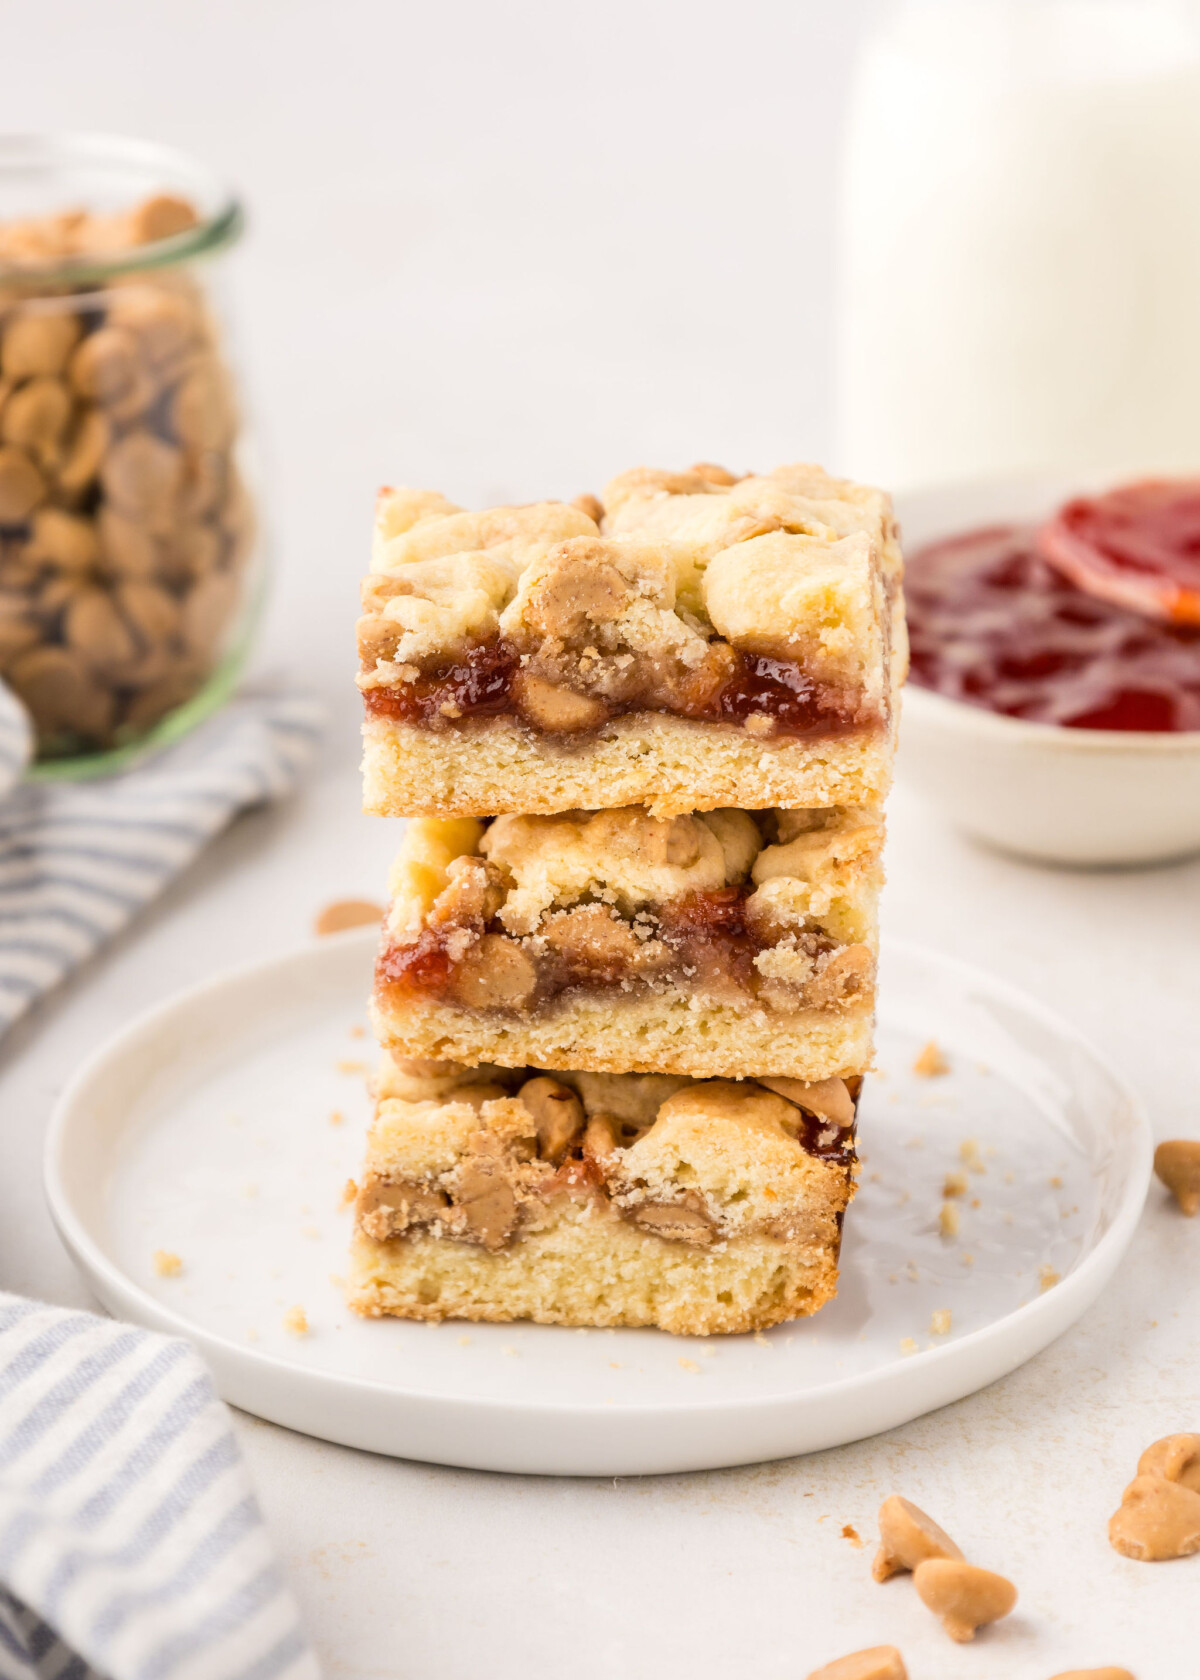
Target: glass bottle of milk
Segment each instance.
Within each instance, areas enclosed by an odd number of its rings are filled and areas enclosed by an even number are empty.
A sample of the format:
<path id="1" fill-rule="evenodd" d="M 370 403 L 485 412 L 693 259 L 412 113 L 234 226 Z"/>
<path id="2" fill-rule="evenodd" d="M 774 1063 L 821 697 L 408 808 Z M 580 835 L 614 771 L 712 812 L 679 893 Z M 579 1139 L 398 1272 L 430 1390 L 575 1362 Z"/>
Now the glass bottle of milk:
<path id="1" fill-rule="evenodd" d="M 1190 0 L 894 0 L 865 46 L 852 102 L 844 189 L 837 389 L 842 469 L 891 486 L 1062 469 L 1200 471 L 1200 14 Z"/>

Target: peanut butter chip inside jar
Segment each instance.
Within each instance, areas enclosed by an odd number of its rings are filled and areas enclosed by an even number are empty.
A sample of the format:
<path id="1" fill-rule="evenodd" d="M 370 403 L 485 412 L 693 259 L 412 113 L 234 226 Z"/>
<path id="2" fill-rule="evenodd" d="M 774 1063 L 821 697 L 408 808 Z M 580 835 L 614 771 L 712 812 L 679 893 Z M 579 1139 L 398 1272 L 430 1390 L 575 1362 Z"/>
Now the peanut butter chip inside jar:
<path id="1" fill-rule="evenodd" d="M 0 673 L 34 715 L 40 759 L 68 759 L 136 744 L 166 716 L 214 684 L 219 665 L 234 659 L 257 587 L 253 515 L 239 469 L 241 430 L 236 384 L 211 291 L 221 248 L 237 235 L 239 209 L 198 167 L 188 166 L 203 203 L 172 187 L 176 165 L 166 155 L 133 159 L 101 139 L 66 139 L 35 157 L 46 213 L 0 224 Z M 116 194 L 126 184 L 125 202 L 99 212 L 87 203 L 99 169 Z"/>

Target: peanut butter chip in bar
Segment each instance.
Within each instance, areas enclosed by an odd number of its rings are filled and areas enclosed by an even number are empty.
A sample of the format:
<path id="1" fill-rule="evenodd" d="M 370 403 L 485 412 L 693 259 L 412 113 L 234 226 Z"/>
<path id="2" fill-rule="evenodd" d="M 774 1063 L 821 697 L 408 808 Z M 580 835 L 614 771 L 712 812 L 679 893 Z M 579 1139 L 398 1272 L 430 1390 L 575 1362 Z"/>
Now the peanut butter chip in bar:
<path id="1" fill-rule="evenodd" d="M 908 1672 L 898 1649 L 889 1645 L 862 1650 L 838 1659 L 811 1673 L 807 1680 L 908 1680 Z"/>

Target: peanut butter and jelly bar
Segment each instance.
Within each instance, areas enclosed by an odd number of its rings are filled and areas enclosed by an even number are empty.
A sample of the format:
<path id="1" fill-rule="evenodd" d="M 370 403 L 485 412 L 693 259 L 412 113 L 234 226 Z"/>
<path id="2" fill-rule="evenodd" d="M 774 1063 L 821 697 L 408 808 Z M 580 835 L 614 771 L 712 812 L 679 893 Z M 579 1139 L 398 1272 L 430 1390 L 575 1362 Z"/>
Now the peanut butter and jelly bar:
<path id="1" fill-rule="evenodd" d="M 842 1217 L 853 1191 L 856 1081 L 691 1081 L 681 1077 L 620 1075 L 391 1062 L 384 1065 L 356 1210 L 349 1302 L 359 1313 L 425 1319 L 529 1320 L 564 1325 L 653 1326 L 685 1335 L 747 1331 L 816 1312 L 835 1293 Z"/>
<path id="2" fill-rule="evenodd" d="M 890 782 L 897 689 L 905 670 L 900 554 L 889 502 L 884 495 L 801 465 L 741 478 L 707 465 L 679 474 L 640 469 L 614 479 L 603 498 L 465 512 L 435 493 L 386 489 L 378 502 L 372 570 L 363 587 L 359 682 L 365 701 L 364 809 L 383 815 L 477 816 L 642 804 L 658 815 L 719 808 L 822 807 L 876 803 Z"/>
<path id="3" fill-rule="evenodd" d="M 379 1042 L 402 1055 L 508 1065 L 729 1077 L 772 1074 L 809 1080 L 858 1073 L 870 1063 L 883 822 L 877 809 L 714 810 L 656 819 L 641 807 L 476 819 L 417 819 L 409 824 L 395 866 L 372 1004 Z"/>

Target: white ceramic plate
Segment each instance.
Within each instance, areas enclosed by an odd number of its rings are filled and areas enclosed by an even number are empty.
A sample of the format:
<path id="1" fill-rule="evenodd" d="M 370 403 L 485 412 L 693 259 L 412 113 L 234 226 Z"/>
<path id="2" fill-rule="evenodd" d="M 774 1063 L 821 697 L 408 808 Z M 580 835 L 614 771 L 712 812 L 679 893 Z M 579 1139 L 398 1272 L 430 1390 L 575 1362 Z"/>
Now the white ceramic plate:
<path id="1" fill-rule="evenodd" d="M 338 1288 L 351 1221 L 340 1192 L 359 1165 L 368 1105 L 364 1082 L 372 1046 L 362 1029 L 375 935 L 358 931 L 214 980 L 140 1017 L 84 1067 L 60 1102 L 48 1141 L 46 1185 L 57 1228 L 98 1296 L 114 1314 L 192 1339 L 211 1365 L 223 1396 L 242 1408 L 309 1434 L 388 1454 L 492 1470 L 589 1475 L 676 1472 L 800 1454 L 873 1434 L 975 1391 L 1029 1359 L 1081 1315 L 1114 1272 L 1138 1219 L 1150 1174 L 1151 1136 L 1137 1101 L 1082 1039 L 1038 1004 L 981 973 L 913 947 L 892 946 L 883 959 L 878 1072 L 869 1082 L 861 1113 L 862 1187 L 847 1219 L 840 1296 L 822 1315 L 757 1336 L 677 1339 L 658 1332 L 356 1320 Z M 964 1168 L 962 1147 L 974 1161 L 957 1239 L 938 1233 L 944 1175 Z M 910 1072 L 918 1050 L 933 1037 L 952 1063 L 947 1076 L 919 1079 Z M 302 1306 L 311 1330 L 298 1337 L 283 1326 L 290 1308 Z M 178 1276 L 157 1275 L 156 1249 L 181 1257 Z M 949 1309 L 949 1331 L 933 1334 L 933 1313 Z"/>

